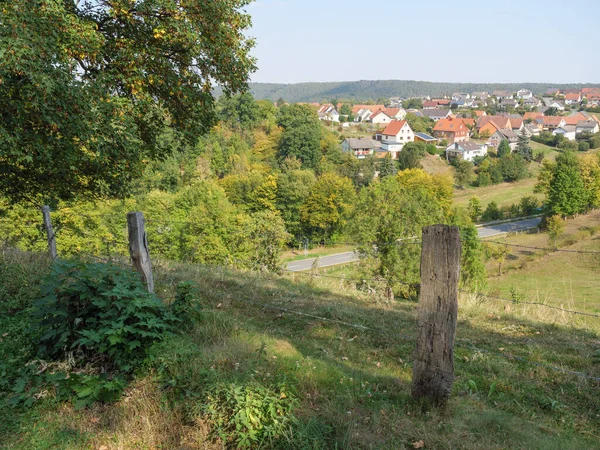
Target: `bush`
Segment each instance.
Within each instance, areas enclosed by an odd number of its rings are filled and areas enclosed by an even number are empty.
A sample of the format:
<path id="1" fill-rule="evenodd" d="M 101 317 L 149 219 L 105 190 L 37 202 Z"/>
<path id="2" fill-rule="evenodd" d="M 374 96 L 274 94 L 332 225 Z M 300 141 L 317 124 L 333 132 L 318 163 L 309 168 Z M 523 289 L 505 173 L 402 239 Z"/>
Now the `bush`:
<path id="1" fill-rule="evenodd" d="M 535 196 L 526 196 L 521 199 L 520 204 L 520 210 L 523 215 L 527 216 L 535 214 L 538 210 L 540 206 L 539 201 Z"/>
<path id="2" fill-rule="evenodd" d="M 578 146 L 578 150 L 582 152 L 588 151 L 590 148 L 590 144 L 587 142 L 581 141 L 583 142 L 579 142 Z"/>
<path id="3" fill-rule="evenodd" d="M 435 155 L 439 154 L 439 152 L 437 148 L 434 144 L 427 144 L 426 149 L 427 153 L 428 153 L 431 155 Z"/>
<path id="4" fill-rule="evenodd" d="M 228 448 L 256 448 L 265 446 L 269 448 L 288 431 L 295 422 L 293 411 L 297 403 L 295 394 L 284 384 L 280 384 L 272 388 L 256 384 L 242 386 L 235 384 L 221 384 L 212 389 L 208 394 L 206 403 L 202 407 L 202 412 L 213 425 L 213 433 L 221 438 Z"/>
<path id="5" fill-rule="evenodd" d="M 499 208 L 496 202 L 492 201 L 488 205 L 482 216 L 482 219 L 484 222 L 498 220 L 502 218 L 502 213 Z"/>
<path id="6" fill-rule="evenodd" d="M 89 406 L 96 401 L 111 401 L 117 398 L 126 385 L 127 380 L 134 370 L 143 364 L 152 345 L 170 335 L 174 330 L 174 324 L 179 321 L 162 303 L 158 297 L 147 292 L 137 273 L 109 264 L 59 261 L 53 265 L 51 273 L 42 284 L 42 298 L 35 302 L 31 316 L 35 327 L 41 331 L 36 353 L 43 360 L 31 362 L 21 369 L 20 377 L 13 387 L 12 403 L 24 402 L 30 405 L 38 392 L 54 387 L 59 401 L 75 395 L 77 407 Z M 188 301 L 177 298 L 178 311 L 186 311 L 181 305 Z"/>

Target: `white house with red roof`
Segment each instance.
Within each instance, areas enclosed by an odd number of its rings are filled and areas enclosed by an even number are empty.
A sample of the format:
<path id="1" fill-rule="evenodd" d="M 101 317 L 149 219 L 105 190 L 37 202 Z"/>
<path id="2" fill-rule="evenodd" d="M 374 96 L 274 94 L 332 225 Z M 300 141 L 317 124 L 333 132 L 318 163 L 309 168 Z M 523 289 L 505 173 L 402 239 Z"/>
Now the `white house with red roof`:
<path id="1" fill-rule="evenodd" d="M 373 123 L 374 124 L 390 124 L 393 119 L 385 112 L 380 110 L 374 113 L 370 116 L 369 121 Z"/>
<path id="2" fill-rule="evenodd" d="M 324 104 L 319 107 L 318 114 L 320 120 L 324 120 L 328 121 L 339 122 L 339 114 L 336 109 L 332 104 Z"/>
<path id="3" fill-rule="evenodd" d="M 400 121 L 394 120 L 389 123 L 380 135 L 382 146 L 382 150 L 390 152 L 392 158 L 396 158 L 398 154 L 406 143 L 414 141 L 414 133 L 407 121 L 404 120 Z"/>

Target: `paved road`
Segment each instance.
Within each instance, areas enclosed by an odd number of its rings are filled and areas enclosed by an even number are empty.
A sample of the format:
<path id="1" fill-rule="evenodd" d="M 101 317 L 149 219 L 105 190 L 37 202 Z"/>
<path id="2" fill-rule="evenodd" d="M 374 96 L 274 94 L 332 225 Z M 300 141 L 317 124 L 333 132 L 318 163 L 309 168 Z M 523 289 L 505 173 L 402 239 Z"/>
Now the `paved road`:
<path id="1" fill-rule="evenodd" d="M 521 231 L 537 227 L 541 221 L 541 217 L 506 223 L 504 223 L 493 225 L 486 225 L 478 228 L 478 234 L 480 238 L 485 238 L 503 234 L 511 232 Z"/>
<path id="2" fill-rule="evenodd" d="M 518 221 L 493 225 L 486 225 L 478 228 L 478 234 L 480 238 L 487 238 L 511 232 L 521 231 L 536 227 L 541 222 L 541 218 L 532 218 Z M 318 267 L 325 267 L 343 264 L 359 260 L 358 255 L 354 252 L 346 252 L 342 253 L 320 257 L 318 263 Z M 302 271 L 311 269 L 316 258 L 310 258 L 287 263 L 287 271 Z"/>

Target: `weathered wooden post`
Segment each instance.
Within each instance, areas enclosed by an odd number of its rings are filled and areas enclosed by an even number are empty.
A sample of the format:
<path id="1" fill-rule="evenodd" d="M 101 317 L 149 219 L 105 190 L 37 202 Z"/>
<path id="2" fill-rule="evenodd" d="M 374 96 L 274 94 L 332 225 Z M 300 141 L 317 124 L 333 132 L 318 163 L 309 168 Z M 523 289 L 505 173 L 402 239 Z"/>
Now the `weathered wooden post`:
<path id="1" fill-rule="evenodd" d="M 129 212 L 127 216 L 129 251 L 134 268 L 142 275 L 143 281 L 147 284 L 148 292 L 153 293 L 154 289 L 154 285 L 152 272 L 152 268 L 148 246 L 147 233 L 146 235 L 143 213 L 139 212 Z"/>
<path id="2" fill-rule="evenodd" d="M 454 378 L 454 345 L 458 307 L 458 285 L 460 277 L 460 268 L 461 248 L 459 227 L 443 225 L 434 225 L 423 228 L 422 234 L 421 275 L 421 285 L 418 309 L 418 319 L 417 342 L 413 369 L 412 388 L 412 396 L 416 399 L 427 398 L 434 406 L 443 406 L 449 398 Z"/>
<path id="3" fill-rule="evenodd" d="M 43 216 L 43 225 L 47 236 L 48 248 L 49 254 L 52 260 L 56 260 L 58 256 L 57 252 L 56 243 L 56 237 L 54 233 L 50 213 L 50 207 L 47 205 L 43 205 L 41 209 Z"/>

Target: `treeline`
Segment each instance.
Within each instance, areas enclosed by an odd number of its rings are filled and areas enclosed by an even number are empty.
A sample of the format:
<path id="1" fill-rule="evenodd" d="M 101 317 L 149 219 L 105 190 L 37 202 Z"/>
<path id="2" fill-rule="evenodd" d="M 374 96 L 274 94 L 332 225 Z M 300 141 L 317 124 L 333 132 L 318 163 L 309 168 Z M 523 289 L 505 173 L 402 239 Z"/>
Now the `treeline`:
<path id="1" fill-rule="evenodd" d="M 467 215 L 452 207 L 452 177 L 432 176 L 420 169 L 419 158 L 433 150 L 421 142 L 407 145 L 400 161 L 371 157 L 361 160 L 341 151 L 339 133 L 324 127 L 311 107 L 297 104 L 278 107 L 267 101 L 255 101 L 250 94 L 230 98 L 222 97 L 218 104 L 219 124 L 193 146 L 185 144 L 170 131 L 160 135 L 160 146 L 173 150 L 168 158 L 148 162 L 133 194 L 127 198 L 92 202 L 83 198 L 55 202 L 53 206 L 59 251 L 63 255 L 119 253 L 127 254 L 125 216 L 127 211 L 141 210 L 147 218 L 152 255 L 169 259 L 260 270 L 278 270 L 282 250 L 287 246 L 297 246 L 307 241 L 313 245 L 353 241 L 370 259 L 365 266 L 372 275 L 387 278 L 391 288 L 398 277 L 418 282 L 418 255 L 410 260 L 397 240 L 416 236 L 422 226 L 434 223 L 455 223 L 469 230 L 472 224 Z M 0 198 L 0 233 L 6 244 L 28 250 L 41 250 L 45 248 L 39 210 L 26 204 L 12 204 Z M 484 277 L 471 275 L 472 270 L 465 269 L 465 279 L 475 278 L 482 283 Z"/>
<path id="2" fill-rule="evenodd" d="M 454 92 L 471 92 L 480 91 L 491 92 L 495 90 L 504 90 L 515 92 L 523 88 L 531 90 L 535 94 L 544 94 L 549 88 L 570 89 L 578 89 L 598 86 L 590 84 L 560 84 L 536 83 L 442 83 L 406 80 L 362 80 L 356 81 L 287 84 L 267 83 L 249 83 L 250 90 L 255 98 L 276 101 L 281 98 L 289 102 L 306 102 L 321 101 L 333 98 L 361 101 L 375 100 L 380 98 L 399 97 L 406 98 L 429 95 L 435 97 L 439 96 L 450 95 Z"/>

